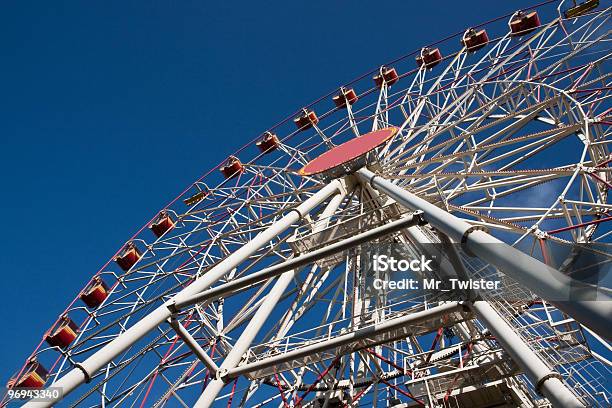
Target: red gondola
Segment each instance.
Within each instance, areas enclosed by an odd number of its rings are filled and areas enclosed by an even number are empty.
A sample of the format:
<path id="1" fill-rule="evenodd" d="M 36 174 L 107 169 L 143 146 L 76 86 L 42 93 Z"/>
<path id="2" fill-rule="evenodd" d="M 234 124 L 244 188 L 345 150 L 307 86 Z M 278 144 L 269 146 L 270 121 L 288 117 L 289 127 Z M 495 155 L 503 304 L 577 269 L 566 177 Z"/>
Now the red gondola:
<path id="1" fill-rule="evenodd" d="M 95 276 L 92 280 L 80 294 L 80 299 L 90 308 L 95 308 L 99 306 L 108 296 L 109 292 L 109 288 L 105 282 L 99 276 Z"/>
<path id="2" fill-rule="evenodd" d="M 373 77 L 375 83 L 378 88 L 382 88 L 383 83 L 386 83 L 387 86 L 390 86 L 396 83 L 400 79 L 395 68 L 391 68 L 383 66 L 379 68 L 379 73 Z"/>
<path id="3" fill-rule="evenodd" d="M 150 226 L 151 231 L 158 237 L 160 237 L 170 230 L 175 227 L 175 222 L 167 211 L 163 209 L 160 213 L 157 218 Z"/>
<path id="4" fill-rule="evenodd" d="M 115 257 L 115 262 L 125 271 L 127 271 L 138 262 L 142 255 L 136 246 L 133 242 L 128 242 L 123 249 L 119 255 Z"/>
<path id="5" fill-rule="evenodd" d="M 419 67 L 425 66 L 427 68 L 431 68 L 438 64 L 442 60 L 442 56 L 438 48 L 432 49 L 426 47 L 421 50 L 420 56 L 415 57 L 416 62 Z"/>
<path id="6" fill-rule="evenodd" d="M 37 360 L 33 360 L 28 362 L 24 370 L 22 375 L 17 379 L 11 379 L 7 385 L 10 388 L 18 387 L 21 388 L 42 388 L 46 382 L 48 378 L 48 372 Z"/>
<path id="7" fill-rule="evenodd" d="M 280 143 L 278 137 L 274 134 L 268 131 L 266 131 L 262 136 L 255 144 L 262 153 L 269 153 L 277 149 Z"/>
<path id="8" fill-rule="evenodd" d="M 241 174 L 244 170 L 244 166 L 238 158 L 234 156 L 229 156 L 225 162 L 220 168 L 221 173 L 223 174 L 226 179 L 230 179 L 235 177 Z"/>
<path id="9" fill-rule="evenodd" d="M 45 338 L 48 344 L 62 348 L 66 348 L 76 339 L 78 331 L 78 327 L 68 316 L 64 316 L 49 330 Z"/>
<path id="10" fill-rule="evenodd" d="M 295 124 L 299 130 L 304 130 L 308 129 L 317 124 L 319 120 L 315 112 L 304 108 L 303 110 L 303 114 L 293 119 Z"/>
<path id="11" fill-rule="evenodd" d="M 468 51 L 475 51 L 480 49 L 487 45 L 489 41 L 488 35 L 484 29 L 480 30 L 476 30 L 471 28 L 465 32 L 461 41 L 462 45 L 466 47 Z"/>
<path id="12" fill-rule="evenodd" d="M 521 11 L 517 11 L 512 17 L 509 24 L 512 35 L 522 35 L 531 32 L 541 25 L 538 15 L 536 11 L 533 11 L 525 13 Z"/>
<path id="13" fill-rule="evenodd" d="M 342 87 L 337 95 L 333 96 L 333 101 L 337 108 L 342 108 L 346 106 L 347 102 L 350 105 L 354 104 L 358 99 L 358 96 L 353 88 L 347 89 Z"/>

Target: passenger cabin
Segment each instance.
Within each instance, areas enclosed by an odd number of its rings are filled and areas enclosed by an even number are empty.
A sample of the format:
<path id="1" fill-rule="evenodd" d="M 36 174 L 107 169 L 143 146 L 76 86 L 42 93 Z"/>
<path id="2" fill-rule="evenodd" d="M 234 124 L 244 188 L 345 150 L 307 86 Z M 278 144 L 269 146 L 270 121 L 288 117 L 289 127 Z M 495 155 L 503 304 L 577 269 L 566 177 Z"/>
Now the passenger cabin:
<path id="1" fill-rule="evenodd" d="M 400 79 L 395 68 L 381 66 L 378 74 L 373 77 L 374 82 L 378 88 L 382 88 L 383 84 L 386 84 L 387 86 L 391 86 L 396 83 Z"/>
<path id="2" fill-rule="evenodd" d="M 438 64 L 442 60 L 442 56 L 438 48 L 431 49 L 426 47 L 421 50 L 420 55 L 415 58 L 416 62 L 419 67 L 432 68 Z"/>
<path id="3" fill-rule="evenodd" d="M 516 36 L 523 35 L 528 33 L 534 30 L 541 25 L 539 17 L 536 11 L 527 12 L 523 12 L 519 10 L 514 14 L 510 20 L 509 24 L 511 32 L 511 35 Z"/>
<path id="4" fill-rule="evenodd" d="M 183 200 L 183 201 L 187 206 L 191 206 L 196 204 L 203 200 L 208 194 L 208 191 L 202 190 L 200 191 L 199 191 L 193 195 Z"/>
<path id="5" fill-rule="evenodd" d="M 142 255 L 141 253 L 134 243 L 130 241 L 124 247 L 118 256 L 115 257 L 115 262 L 125 271 L 127 271 L 135 265 L 141 257 Z"/>
<path id="6" fill-rule="evenodd" d="M 230 179 L 236 177 L 244 172 L 244 167 L 240 160 L 236 157 L 232 155 L 228 157 L 224 164 L 220 167 L 220 171 L 226 179 Z"/>
<path id="7" fill-rule="evenodd" d="M 93 309 L 98 307 L 108 296 L 109 292 L 109 288 L 100 276 L 95 276 L 91 281 L 80 294 L 80 298 L 89 308 Z"/>
<path id="8" fill-rule="evenodd" d="M 304 130 L 308 129 L 317 124 L 318 124 L 319 120 L 315 112 L 304 108 L 302 110 L 302 114 L 294 119 L 294 122 L 298 130 Z"/>
<path id="9" fill-rule="evenodd" d="M 488 44 L 489 40 L 487 33 L 484 29 L 477 30 L 470 28 L 464 34 L 461 41 L 462 45 L 470 52 L 479 50 Z"/>
<path id="10" fill-rule="evenodd" d="M 36 360 L 31 360 L 26 365 L 21 376 L 17 379 L 11 379 L 7 385 L 10 388 L 40 388 L 44 387 L 49 375 L 46 369 Z"/>
<path id="11" fill-rule="evenodd" d="M 154 222 L 150 226 L 151 231 L 153 232 L 156 237 L 160 237 L 170 230 L 174 228 L 175 222 L 167 210 L 162 210 L 159 214 Z"/>
<path id="12" fill-rule="evenodd" d="M 278 137 L 270 131 L 266 131 L 256 143 L 257 148 L 259 149 L 261 153 L 269 153 L 277 149 L 280 144 Z"/>
<path id="13" fill-rule="evenodd" d="M 599 0 L 587 0 L 577 4 L 575 0 L 573 0 L 574 6 L 564 11 L 565 18 L 573 18 L 584 14 L 588 12 L 593 10 L 599 6 Z"/>
<path id="14" fill-rule="evenodd" d="M 78 327 L 68 316 L 64 316 L 46 333 L 45 340 L 49 345 L 62 348 L 62 349 L 66 348 L 76 339 L 78 331 Z"/>
<path id="15" fill-rule="evenodd" d="M 348 105 L 354 104 L 358 100 L 358 96 L 353 88 L 348 89 L 341 86 L 339 94 L 332 97 L 333 101 L 337 108 L 342 108 Z"/>

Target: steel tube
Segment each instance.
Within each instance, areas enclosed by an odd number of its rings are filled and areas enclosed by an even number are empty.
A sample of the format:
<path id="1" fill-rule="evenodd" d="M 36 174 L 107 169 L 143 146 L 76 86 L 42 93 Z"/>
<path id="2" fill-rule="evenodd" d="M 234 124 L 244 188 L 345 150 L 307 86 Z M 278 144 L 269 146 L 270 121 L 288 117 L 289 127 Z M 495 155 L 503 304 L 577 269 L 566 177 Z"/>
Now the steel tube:
<path id="1" fill-rule="evenodd" d="M 233 368 L 238 364 L 256 336 L 263 326 L 286 289 L 295 277 L 296 269 L 291 269 L 282 274 L 259 307 L 240 336 L 223 361 L 217 375 L 206 387 L 194 406 L 199 408 L 210 407 L 225 384 L 223 377 L 227 370 Z M 343 201 L 345 194 L 336 194 L 329 202 L 320 215 L 318 220 L 314 228 L 315 232 L 326 227 L 328 222 L 328 217 L 334 214 Z"/>
<path id="2" fill-rule="evenodd" d="M 219 369 L 219 368 L 216 364 L 212 359 L 202 348 L 197 342 L 190 334 L 184 326 L 173 316 L 169 320 L 169 324 L 174 328 L 177 334 L 194 353 L 198 358 L 209 370 L 214 377 Z"/>
<path id="3" fill-rule="evenodd" d="M 174 304 L 174 308 L 178 310 L 182 309 L 190 305 L 212 299 L 215 299 L 235 291 L 247 288 L 252 285 L 264 282 L 270 278 L 277 276 L 286 271 L 310 264 L 316 261 L 327 257 L 334 254 L 372 240 L 423 222 L 419 212 L 354 236 L 308 253 L 285 261 L 244 277 L 236 279 L 230 282 L 194 295 L 182 299 Z"/>
<path id="4" fill-rule="evenodd" d="M 127 330 L 77 366 L 51 386 L 62 389 L 62 395 L 58 398 L 42 402 L 33 400 L 23 405 L 26 407 L 51 407 L 83 383 L 88 382 L 95 373 L 153 329 L 170 317 L 172 313 L 168 306 L 183 298 L 202 291 L 209 287 L 230 271 L 238 266 L 246 259 L 283 232 L 309 212 L 329 197 L 340 192 L 342 188 L 342 181 L 334 180 L 288 213 L 275 223 L 259 234 L 251 241 L 237 250 L 168 301 L 140 320 Z"/>
<path id="5" fill-rule="evenodd" d="M 378 324 L 341 335 L 307 346 L 258 361 L 240 366 L 230 370 L 227 373 L 227 377 L 231 378 L 293 360 L 324 351 L 356 342 L 372 336 L 376 334 L 382 334 L 406 326 L 416 324 L 459 311 L 465 311 L 464 303 L 455 301 L 450 302 L 404 316 L 388 320 Z"/>
<path id="6" fill-rule="evenodd" d="M 288 285 L 292 282 L 295 274 L 295 269 L 282 274 L 256 312 L 242 333 L 225 358 L 219 369 L 218 374 L 206 387 L 200 397 L 195 404 L 193 408 L 206 408 L 212 406 L 218 394 L 226 383 L 222 377 L 229 369 L 234 368 L 240 361 L 243 355 L 248 349 L 250 345 L 264 324 L 283 294 Z"/>
<path id="7" fill-rule="evenodd" d="M 367 169 L 363 168 L 357 171 L 358 178 L 394 199 L 400 204 L 410 209 L 423 211 L 425 220 L 457 242 L 462 242 L 467 250 L 489 263 L 497 267 L 504 273 L 510 276 L 578 321 L 607 339 L 612 339 L 612 328 L 608 323 L 612 314 L 611 297 L 594 286 L 580 285 L 584 288 L 578 293 L 574 293 L 572 289 L 576 281 L 532 257 L 481 230 L 475 230 L 467 222 L 424 200 Z M 591 300 L 570 300 L 577 295 Z M 572 301 L 560 301 L 566 299 Z"/>
<path id="8" fill-rule="evenodd" d="M 486 301 L 477 301 L 469 306 L 473 309 L 479 320 L 483 322 L 490 331 L 494 334 L 496 339 L 536 386 L 537 390 L 547 398 L 555 408 L 584 408 L 584 406 L 559 378 L 559 374 L 549 368 L 539 357 L 518 335 Z"/>

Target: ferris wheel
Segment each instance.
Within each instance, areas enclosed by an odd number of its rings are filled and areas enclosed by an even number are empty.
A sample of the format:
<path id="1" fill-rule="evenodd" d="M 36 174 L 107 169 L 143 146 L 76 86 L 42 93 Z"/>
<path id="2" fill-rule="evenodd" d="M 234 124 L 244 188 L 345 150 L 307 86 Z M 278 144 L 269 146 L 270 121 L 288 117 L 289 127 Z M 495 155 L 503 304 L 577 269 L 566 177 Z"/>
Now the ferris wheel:
<path id="1" fill-rule="evenodd" d="M 44 335 L 41 342 L 9 382 L 8 389 L 49 390 L 44 399 L 27 401 L 25 406 L 128 407 L 369 407 L 610 406 L 610 294 L 604 278 L 611 258 L 612 206 L 607 200 L 612 184 L 610 78 L 609 74 L 611 7 L 590 0 L 580 3 L 549 1 L 469 28 L 392 61 L 304 107 L 264 132 L 187 188 L 129 240 L 89 281 Z M 504 280 L 503 294 L 484 293 L 472 299 L 449 299 L 440 292 L 372 291 L 363 259 L 367 245 L 395 245 L 442 258 L 446 272 L 478 277 L 494 272 Z M 568 272 L 585 253 L 598 262 L 598 276 L 584 284 Z"/>

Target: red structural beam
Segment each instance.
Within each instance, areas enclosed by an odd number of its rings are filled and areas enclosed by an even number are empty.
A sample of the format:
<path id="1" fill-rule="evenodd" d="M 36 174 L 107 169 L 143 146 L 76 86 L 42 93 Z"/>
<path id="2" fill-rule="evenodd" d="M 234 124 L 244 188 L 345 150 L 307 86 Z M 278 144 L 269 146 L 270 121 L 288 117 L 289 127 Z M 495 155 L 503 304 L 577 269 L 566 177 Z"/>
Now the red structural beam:
<path id="1" fill-rule="evenodd" d="M 289 408 L 289 406 L 286 399 L 284 395 L 284 392 L 281 386 L 278 375 L 275 371 L 274 376 L 276 383 L 278 389 L 283 402 L 283 405 L 285 408 Z"/>
<path id="2" fill-rule="evenodd" d="M 598 176 L 597 174 L 593 173 L 589 173 L 591 177 L 592 177 L 604 184 L 610 189 L 612 189 L 612 185 L 607 181 Z"/>
<path id="3" fill-rule="evenodd" d="M 295 406 L 301 406 L 301 404 L 304 399 L 329 372 L 332 368 L 336 366 L 340 359 L 340 356 L 337 356 L 332 362 L 317 378 L 309 387 L 302 396 L 297 399 L 295 403 Z"/>
<path id="4" fill-rule="evenodd" d="M 598 224 L 604 222 L 612 220 L 612 216 L 600 219 L 582 223 L 558 229 L 549 231 L 546 233 L 550 234 L 554 234 L 571 230 L 578 228 L 584 227 L 590 225 Z"/>

